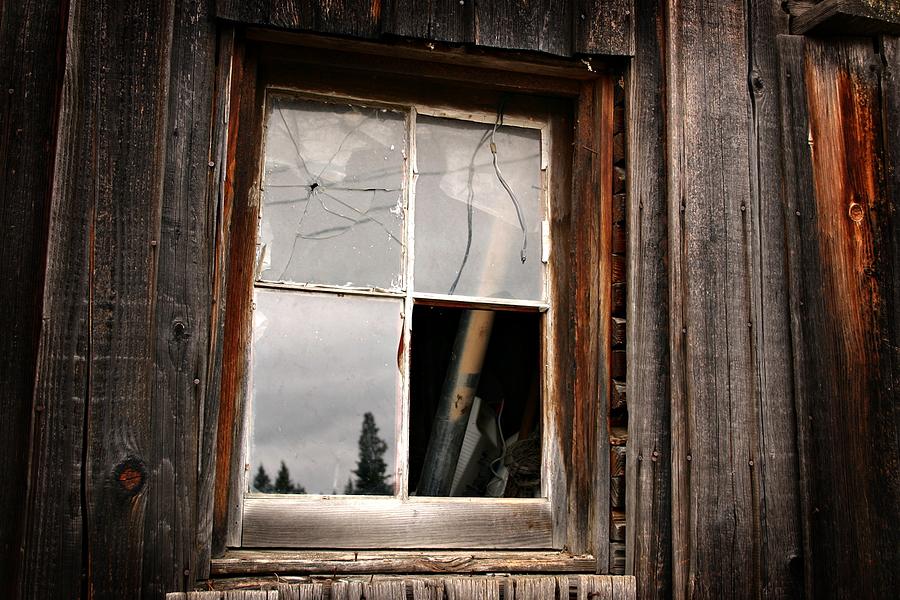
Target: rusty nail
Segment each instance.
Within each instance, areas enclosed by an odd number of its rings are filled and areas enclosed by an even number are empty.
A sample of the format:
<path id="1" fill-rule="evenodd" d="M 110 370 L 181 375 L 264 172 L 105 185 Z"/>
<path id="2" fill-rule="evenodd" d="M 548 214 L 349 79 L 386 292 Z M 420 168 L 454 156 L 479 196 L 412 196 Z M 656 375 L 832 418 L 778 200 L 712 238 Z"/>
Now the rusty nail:
<path id="1" fill-rule="evenodd" d="M 199 378 L 195 378 L 193 381 L 194 386 L 195 385 L 199 385 L 200 384 L 200 380 Z"/>
<path id="2" fill-rule="evenodd" d="M 849 207 L 848 212 L 850 219 L 857 223 L 863 221 L 864 211 L 860 204 L 856 202 L 852 202 Z"/>
<path id="3" fill-rule="evenodd" d="M 214 167 L 215 165 L 214 161 L 209 161 L 208 164 L 209 167 Z"/>

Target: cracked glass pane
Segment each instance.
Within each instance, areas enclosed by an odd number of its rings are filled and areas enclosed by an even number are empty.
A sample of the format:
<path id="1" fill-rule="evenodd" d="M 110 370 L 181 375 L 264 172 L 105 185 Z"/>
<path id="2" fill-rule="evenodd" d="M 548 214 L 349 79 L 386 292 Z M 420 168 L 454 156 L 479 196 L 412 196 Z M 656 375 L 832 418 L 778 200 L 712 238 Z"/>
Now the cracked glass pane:
<path id="1" fill-rule="evenodd" d="M 352 494 L 394 494 L 395 433 L 401 385 L 397 354 L 401 331 L 402 299 L 302 293 L 256 288 L 253 318 L 252 375 L 252 422 L 250 439 L 251 491 L 269 493 Z M 279 471 L 286 471 L 279 487 Z"/>
<path id="2" fill-rule="evenodd" d="M 272 101 L 267 124 L 264 177 L 257 268 L 259 280 L 401 290 L 404 230 L 403 186 L 406 158 L 406 114 L 392 110 L 326 103 L 277 95 Z"/>
<path id="3" fill-rule="evenodd" d="M 494 125 L 441 118 L 420 116 L 417 120 L 416 141 L 419 175 L 416 188 L 415 259 L 415 289 L 421 292 L 543 301 L 543 266 L 541 260 L 541 132 L 534 129 L 501 125 L 494 133 Z M 492 136 L 496 151 L 496 166 L 491 150 Z"/>

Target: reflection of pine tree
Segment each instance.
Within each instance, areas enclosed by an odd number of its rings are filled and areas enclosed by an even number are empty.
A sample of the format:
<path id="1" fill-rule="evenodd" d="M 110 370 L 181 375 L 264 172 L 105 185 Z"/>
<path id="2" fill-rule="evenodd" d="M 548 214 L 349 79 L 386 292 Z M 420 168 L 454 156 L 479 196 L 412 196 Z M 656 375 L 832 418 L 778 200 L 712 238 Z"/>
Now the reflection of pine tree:
<path id="1" fill-rule="evenodd" d="M 357 476 L 351 493 L 363 495 L 390 495 L 394 492 L 388 481 L 389 476 L 385 474 L 387 466 L 383 458 L 388 446 L 378 435 L 378 428 L 371 412 L 365 412 L 358 444 L 359 455 L 356 470 L 352 472 Z M 348 493 L 347 488 L 344 493 Z"/>
<path id="2" fill-rule="evenodd" d="M 273 490 L 270 478 L 261 463 L 253 482 L 253 488 L 257 491 L 263 493 L 271 493 Z"/>
<path id="3" fill-rule="evenodd" d="M 285 461 L 281 461 L 281 465 L 275 481 L 273 491 L 276 493 L 288 494 L 286 493 L 305 493 L 305 489 L 300 485 L 294 485 L 290 478 L 289 471 L 284 462 Z"/>
<path id="4" fill-rule="evenodd" d="M 302 485 L 295 484 L 291 481 L 289 471 L 283 460 L 281 466 L 273 486 L 270 477 L 261 463 L 253 482 L 253 489 L 262 493 L 279 493 L 283 494 L 292 493 L 303 494 L 307 492 Z"/>

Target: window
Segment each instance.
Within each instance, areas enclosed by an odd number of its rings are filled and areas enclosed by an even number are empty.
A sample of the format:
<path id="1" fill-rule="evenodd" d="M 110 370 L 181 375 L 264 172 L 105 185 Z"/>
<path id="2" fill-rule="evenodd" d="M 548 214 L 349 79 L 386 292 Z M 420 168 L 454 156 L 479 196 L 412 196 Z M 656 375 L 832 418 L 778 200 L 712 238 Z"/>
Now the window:
<path id="1" fill-rule="evenodd" d="M 231 122 L 234 164 L 223 397 L 233 394 L 235 411 L 225 419 L 234 433 L 230 477 L 219 477 L 221 493 L 230 498 L 224 526 L 228 545 L 242 548 L 551 550 L 589 556 L 606 541 L 602 515 L 607 509 L 605 413 L 600 410 L 605 338 L 600 325 L 609 302 L 600 249 L 604 241 L 602 189 L 612 167 L 603 131 L 611 128 L 611 84 L 598 74 L 577 71 L 583 80 L 555 89 L 544 77 L 512 76 L 539 88 L 497 86 L 493 70 L 434 70 L 417 60 L 360 71 L 345 53 L 294 52 L 261 43 L 238 66 Z"/>

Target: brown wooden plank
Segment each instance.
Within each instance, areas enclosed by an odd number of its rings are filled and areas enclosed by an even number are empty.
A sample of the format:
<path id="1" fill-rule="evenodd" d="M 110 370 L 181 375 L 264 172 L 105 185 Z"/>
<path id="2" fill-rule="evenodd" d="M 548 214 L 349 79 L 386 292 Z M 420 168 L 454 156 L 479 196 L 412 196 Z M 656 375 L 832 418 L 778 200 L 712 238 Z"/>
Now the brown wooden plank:
<path id="1" fill-rule="evenodd" d="M 34 378 L 41 325 L 45 258 L 56 145 L 59 102 L 63 79 L 63 55 L 67 9 L 67 2 L 46 1 L 6 3 L 0 6 L 0 230 L 4 234 L 0 246 L 0 306 L 4 307 L 0 321 L 0 377 L 5 391 L 0 396 L 0 478 L 4 483 L 0 492 L 0 514 L 7 515 L 0 523 L 0 580 L 7 583 L 9 593 L 15 597 L 25 515 L 29 444 L 34 406 Z M 47 418 L 35 412 L 37 421 Z"/>
<path id="2" fill-rule="evenodd" d="M 386 0 L 386 5 L 382 10 L 382 32 L 391 35 L 425 39 L 435 41 L 457 43 L 473 43 L 475 38 L 474 2 L 461 2 L 454 0 Z"/>
<path id="3" fill-rule="evenodd" d="M 896 174 L 878 167 L 886 147 L 895 146 L 897 105 L 897 83 L 884 84 L 879 77 L 883 58 L 873 53 L 869 39 L 824 42 L 782 37 L 783 86 L 786 93 L 785 128 L 791 135 L 787 201 L 789 216 L 788 238 L 796 397 L 800 448 L 801 504 L 805 526 L 806 590 L 808 597 L 834 598 L 849 595 L 862 598 L 888 597 L 898 586 L 895 570 L 876 566 L 898 560 L 896 523 L 886 523 L 882 515 L 896 513 L 900 500 L 900 486 L 896 469 L 865 457 L 898 455 L 896 394 L 892 390 L 897 380 L 896 270 L 897 226 L 891 191 L 896 189 Z M 864 579 L 849 566 L 871 564 Z M 890 58 L 892 66 L 898 64 L 895 52 Z"/>
<path id="4" fill-rule="evenodd" d="M 217 0 L 216 15 L 221 18 L 243 24 L 250 24 L 298 30 L 307 30 L 366 38 L 376 37 L 380 33 L 381 17 L 381 2 L 369 0 L 341 0 L 330 2 L 318 2 L 311 0 L 256 0 L 248 2 L 244 0 Z"/>
<path id="5" fill-rule="evenodd" d="M 148 493 L 142 572 L 142 593 L 151 596 L 178 589 L 190 589 L 197 578 L 198 563 L 194 554 L 198 516 L 197 505 L 200 430 L 208 351 L 212 263 L 215 249 L 215 197 L 208 194 L 210 175 L 210 131 L 212 119 L 216 41 L 209 0 L 180 0 L 175 7 L 166 140 L 166 161 L 158 255 L 158 272 L 156 288 L 155 377 L 150 406 L 150 438 L 148 446 L 148 475 L 154 483 Z"/>
<path id="6" fill-rule="evenodd" d="M 788 31 L 787 16 L 779 3 L 768 0 L 755 0 L 749 5 L 753 15 L 747 24 L 750 47 L 749 66 L 749 93 L 751 112 L 750 165 L 750 200 L 742 209 L 744 234 L 749 245 L 752 316 L 751 338 L 755 356 L 749 368 L 756 383 L 753 391 L 757 408 L 759 455 L 751 470 L 757 508 L 754 520 L 760 536 L 760 584 L 765 592 L 776 597 L 799 598 L 803 594 L 802 585 L 792 564 L 802 553 L 797 462 L 796 427 L 793 394 L 793 367 L 784 357 L 790 354 L 791 342 L 785 247 L 785 216 L 783 206 L 784 157 L 779 99 L 779 81 L 776 33 Z"/>
<path id="7" fill-rule="evenodd" d="M 843 36 L 852 35 L 900 34 L 900 5 L 894 0 L 821 0 L 798 14 L 791 22 L 791 33 L 798 34 L 837 35 Z"/>
<path id="8" fill-rule="evenodd" d="M 331 588 L 331 600 L 406 600 L 405 581 L 399 581 L 381 580 L 368 582 L 350 581 L 336 581 Z"/>
<path id="9" fill-rule="evenodd" d="M 545 573 L 584 572 L 593 570 L 596 562 L 592 555 L 573 556 L 565 552 L 541 551 L 421 551 L 304 551 L 300 552 L 278 551 L 240 551 L 228 551 L 223 557 L 212 560 L 212 574 L 216 576 L 230 576 L 242 574 L 261 574 L 272 573 L 287 574 L 432 573 L 463 573 L 524 572 Z"/>
<path id="10" fill-rule="evenodd" d="M 83 82 L 82 54 L 74 52 L 67 54 L 55 145 L 58 149 L 52 165 L 53 180 L 43 300 L 43 319 L 34 382 L 34 416 L 30 439 L 28 483 L 19 583 L 20 595 L 38 597 L 60 597 L 81 588 L 84 512 L 82 491 L 83 433 L 88 395 L 90 340 L 90 271 L 93 228 L 95 214 L 90 179 L 83 176 L 83 164 L 74 157 L 89 156 L 92 149 L 87 132 L 96 121 L 89 109 L 92 98 L 84 98 L 90 82 Z M 81 11 L 75 10 L 65 23 L 70 36 L 74 37 L 83 20 Z"/>
<path id="11" fill-rule="evenodd" d="M 444 585 L 443 581 L 425 580 L 418 578 L 410 580 L 410 588 L 411 586 L 413 600 L 444 600 Z"/>
<path id="12" fill-rule="evenodd" d="M 214 165 L 211 170 L 208 190 L 210 215 L 207 221 L 212 224 L 215 252 L 211 275 L 208 357 L 208 366 L 205 378 L 198 378 L 205 391 L 199 442 L 200 464 L 198 478 L 196 541 L 197 579 L 208 579 L 213 546 L 214 509 L 216 486 L 217 443 L 221 394 L 221 371 L 224 347 L 224 330 L 226 318 L 227 261 L 230 251 L 226 230 L 230 223 L 231 196 L 226 194 L 225 182 L 228 163 L 228 125 L 231 120 L 232 70 L 235 36 L 234 29 L 228 26 L 220 26 L 218 35 L 217 66 L 215 82 L 214 124 L 210 145 L 210 158 Z"/>
<path id="13" fill-rule="evenodd" d="M 85 535 L 89 543 L 85 564 L 88 588 L 123 597 L 140 595 L 143 586 L 140 564 L 145 547 L 147 508 L 159 471 L 169 459 L 156 454 L 151 434 L 153 406 L 157 273 L 160 249 L 160 216 L 164 188 L 166 113 L 174 1 L 150 5 L 124 4 L 109 6 L 102 2 L 89 2 L 79 6 L 81 13 L 73 25 L 75 40 L 70 51 L 78 52 L 86 68 L 82 93 L 91 97 L 87 118 L 96 120 L 87 134 L 91 151 L 84 159 L 80 176 L 86 184 L 82 192 L 93 196 L 94 212 L 91 270 L 91 324 L 88 392 L 90 396 L 85 428 Z"/>
<path id="14" fill-rule="evenodd" d="M 566 465 L 570 497 L 593 498 L 592 504 L 602 507 L 595 511 L 588 506 L 570 511 L 568 527 L 568 548 L 575 553 L 590 551 L 598 558 L 598 570 L 604 571 L 608 560 L 606 544 L 602 542 L 608 529 L 609 515 L 607 510 L 609 459 L 606 427 L 597 427 L 597 423 L 604 421 L 611 380 L 615 372 L 610 356 L 611 290 L 614 268 L 610 261 L 600 258 L 610 256 L 612 218 L 612 165 L 611 156 L 614 101 L 612 78 L 606 77 L 582 93 L 576 120 L 574 172 L 575 191 L 573 219 L 578 225 L 575 235 L 575 304 L 577 327 L 575 331 L 575 352 L 576 360 L 573 421 L 579 441 L 572 450 Z M 592 465 L 590 472 L 585 472 L 587 465 Z"/>
<path id="15" fill-rule="evenodd" d="M 573 14 L 575 34 L 574 45 L 574 52 L 582 54 L 597 54 L 631 56 L 635 54 L 634 27 L 635 4 L 634 0 L 579 0 L 575 5 Z"/>
<path id="16" fill-rule="evenodd" d="M 624 318 L 616 317 L 612 317 L 611 327 L 612 341 L 612 346 L 621 346 L 625 344 L 625 336 L 626 322 Z"/>
<path id="17" fill-rule="evenodd" d="M 689 0 L 669 10 L 666 58 L 668 65 L 667 150 L 669 158 L 669 210 L 671 366 L 672 456 L 656 457 L 657 462 L 672 460 L 673 597 L 687 597 L 699 588 L 706 597 L 748 597 L 760 588 L 758 563 L 748 569 L 747 555 L 758 561 L 760 540 L 755 521 L 753 462 L 759 460 L 755 398 L 751 365 L 754 359 L 749 318 L 751 311 L 750 249 L 744 234 L 745 212 L 741 210 L 750 197 L 748 124 L 751 112 L 747 86 L 747 6 L 732 3 L 708 4 Z"/>
<path id="18" fill-rule="evenodd" d="M 447 600 L 500 600 L 500 582 L 499 578 L 474 578 L 454 577 L 444 579 L 444 584 Z"/>
<path id="19" fill-rule="evenodd" d="M 487 499 L 412 499 L 408 502 L 386 499 L 371 499 L 359 496 L 336 496 L 324 501 L 299 502 L 300 498 L 250 497 L 244 499 L 242 547 L 380 548 L 501 548 L 511 549 L 550 548 L 552 544 L 550 504 L 547 500 Z"/>
<path id="20" fill-rule="evenodd" d="M 624 475 L 626 471 L 626 448 L 619 446 L 613 446 L 610 450 L 610 473 L 611 477 L 616 477 Z"/>
<path id="21" fill-rule="evenodd" d="M 505 599 L 510 600 L 540 600 L 553 599 L 557 597 L 557 579 L 553 577 L 516 576 L 511 578 L 507 581 Z M 568 585 L 566 584 L 564 597 L 568 597 Z"/>
<path id="22" fill-rule="evenodd" d="M 610 477 L 610 505 L 613 509 L 620 510 L 624 510 L 626 498 L 626 489 L 624 476 Z"/>
<path id="23" fill-rule="evenodd" d="M 231 95 L 231 113 L 238 115 L 229 122 L 224 206 L 228 215 L 229 241 L 225 301 L 229 315 L 224 324 L 220 392 L 216 453 L 216 485 L 214 499 L 212 548 L 213 556 L 221 555 L 227 545 L 239 545 L 240 513 L 236 506 L 242 492 L 234 483 L 241 480 L 239 450 L 242 437 L 246 350 L 249 336 L 252 278 L 250 274 L 256 238 L 256 217 L 258 209 L 258 161 L 254 159 L 260 151 L 262 124 L 261 106 L 258 100 L 255 57 L 245 55 L 241 46 L 233 59 L 233 83 Z"/>
<path id="24" fill-rule="evenodd" d="M 475 2 L 475 44 L 497 48 L 535 50 L 569 57 L 572 53 L 571 1 L 563 0 L 531 0 L 526 2 Z"/>

